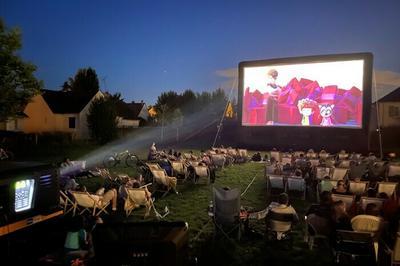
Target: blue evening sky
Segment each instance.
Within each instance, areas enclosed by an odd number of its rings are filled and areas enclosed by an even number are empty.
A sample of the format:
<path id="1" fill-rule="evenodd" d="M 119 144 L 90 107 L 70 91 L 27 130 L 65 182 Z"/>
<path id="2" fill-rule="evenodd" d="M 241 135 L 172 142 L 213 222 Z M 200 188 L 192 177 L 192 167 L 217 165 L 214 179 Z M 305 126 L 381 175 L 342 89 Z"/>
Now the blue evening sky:
<path id="1" fill-rule="evenodd" d="M 223 85 L 227 79 L 218 75 L 216 71 L 237 67 L 239 61 L 331 53 L 370 52 L 374 53 L 374 68 L 400 72 L 400 1 L 339 0 L 301 1 L 199 1 L 195 0 L 173 1 L 132 0 L 128 1 L 62 0 L 0 0 L 0 15 L 8 27 L 19 26 L 23 31 L 23 48 L 20 55 L 38 66 L 37 77 L 43 80 L 47 89 L 58 89 L 67 78 L 74 75 L 78 68 L 92 66 L 97 72 L 103 89 L 121 93 L 126 100 L 143 100 L 152 105 L 162 91 L 171 90 L 182 91 L 189 88 L 196 91 L 211 90 Z"/>

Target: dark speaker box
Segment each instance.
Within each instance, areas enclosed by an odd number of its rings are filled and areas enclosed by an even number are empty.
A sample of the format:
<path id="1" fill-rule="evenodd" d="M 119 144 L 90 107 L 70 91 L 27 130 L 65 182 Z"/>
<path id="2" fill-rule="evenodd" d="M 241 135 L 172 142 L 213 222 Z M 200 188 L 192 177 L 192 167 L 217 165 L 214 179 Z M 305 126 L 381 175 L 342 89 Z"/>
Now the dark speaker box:
<path id="1" fill-rule="evenodd" d="M 188 242 L 188 225 L 184 222 L 112 222 L 97 225 L 93 232 L 93 243 L 95 251 L 95 259 L 96 265 L 177 265 L 186 265 L 188 256 L 187 252 Z"/>

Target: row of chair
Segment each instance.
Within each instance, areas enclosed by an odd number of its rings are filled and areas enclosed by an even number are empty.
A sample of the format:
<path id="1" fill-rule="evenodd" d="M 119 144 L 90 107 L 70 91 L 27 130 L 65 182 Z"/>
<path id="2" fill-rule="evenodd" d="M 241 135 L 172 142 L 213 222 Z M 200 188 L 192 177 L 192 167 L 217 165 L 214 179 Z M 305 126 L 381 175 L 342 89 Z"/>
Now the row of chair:
<path id="1" fill-rule="evenodd" d="M 277 189 L 281 191 L 279 192 L 300 192 L 302 196 L 303 197 L 300 198 L 305 199 L 306 193 L 306 184 L 304 179 L 300 177 L 294 176 L 289 176 L 289 177 L 281 175 L 267 175 L 267 190 L 270 195 L 273 191 L 271 190 Z"/>

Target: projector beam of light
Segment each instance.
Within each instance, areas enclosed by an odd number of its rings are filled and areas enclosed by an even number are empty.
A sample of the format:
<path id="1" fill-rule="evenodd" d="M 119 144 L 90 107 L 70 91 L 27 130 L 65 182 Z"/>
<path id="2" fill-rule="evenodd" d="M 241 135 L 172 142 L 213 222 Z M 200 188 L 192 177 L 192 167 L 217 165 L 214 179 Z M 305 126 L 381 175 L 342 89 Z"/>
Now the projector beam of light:
<path id="1" fill-rule="evenodd" d="M 113 142 L 109 143 L 94 151 L 93 151 L 78 160 L 86 161 L 86 167 L 89 168 L 102 165 L 104 158 L 109 155 L 127 150 L 133 152 L 146 149 L 154 142 L 160 147 L 176 145 L 176 130 L 172 134 L 171 130 L 164 130 L 163 141 L 157 141 L 160 140 L 161 131 L 160 127 L 149 127 L 145 128 L 140 128 L 124 137 Z M 214 123 L 216 124 L 220 117 L 226 104 L 225 100 L 218 103 L 211 103 L 202 107 L 202 110 L 184 117 L 184 124 L 180 121 L 175 121 L 168 124 L 165 128 L 172 129 L 179 128 L 179 132 L 183 139 L 187 139 L 192 137 L 197 133 L 208 127 Z M 216 109 L 221 111 L 219 112 L 210 113 L 210 110 L 214 110 Z M 215 127 L 215 132 L 218 130 Z M 210 140 L 210 147 L 212 144 Z"/>

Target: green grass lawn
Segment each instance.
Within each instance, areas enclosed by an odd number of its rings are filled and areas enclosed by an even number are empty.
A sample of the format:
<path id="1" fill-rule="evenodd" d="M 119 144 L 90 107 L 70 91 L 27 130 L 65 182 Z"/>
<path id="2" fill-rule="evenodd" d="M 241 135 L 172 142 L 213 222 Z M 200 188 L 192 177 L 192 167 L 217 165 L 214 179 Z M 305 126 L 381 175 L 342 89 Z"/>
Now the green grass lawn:
<path id="1" fill-rule="evenodd" d="M 238 188 L 243 192 L 255 176 L 255 180 L 241 200 L 241 205 L 251 207 L 256 210 L 260 210 L 266 207 L 271 200 L 266 193 L 266 183 L 263 175 L 264 169 L 264 164 L 254 163 L 247 163 L 240 165 L 234 165 L 217 171 L 217 179 L 213 185 L 199 184 L 195 185 L 191 183 L 178 184 L 179 194 L 170 193 L 163 198 L 157 198 L 155 205 L 158 211 L 162 211 L 167 205 L 171 213 L 163 220 L 170 221 L 185 221 L 189 224 L 190 242 L 190 253 L 192 258 L 197 257 L 199 265 L 214 264 L 227 265 L 331 265 L 333 260 L 328 249 L 317 249 L 309 252 L 307 245 L 303 242 L 304 230 L 304 214 L 311 202 L 292 198 L 291 202 L 297 211 L 302 221 L 294 227 L 293 234 L 294 242 L 292 251 L 284 249 L 281 245 L 274 243 L 266 243 L 262 237 L 265 230 L 265 220 L 250 221 L 250 227 L 261 237 L 249 239 L 245 235 L 240 242 L 223 239 L 213 240 L 213 225 L 210 221 L 207 212 L 207 208 L 212 197 L 212 186 Z M 101 185 L 101 180 L 95 178 L 78 180 L 92 190 Z M 120 167 L 112 169 L 112 173 L 125 173 L 131 176 L 136 174 L 136 169 Z M 128 220 L 143 221 L 144 209 L 135 210 Z M 155 219 L 154 214 L 147 219 Z"/>
<path id="2" fill-rule="evenodd" d="M 329 250 L 324 249 L 308 250 L 307 245 L 303 242 L 304 228 L 304 213 L 312 201 L 291 198 L 291 203 L 295 208 L 302 221 L 294 227 L 293 234 L 294 242 L 292 250 L 287 250 L 275 243 L 268 243 L 262 238 L 265 231 L 265 220 L 250 221 L 250 226 L 260 237 L 251 238 L 244 236 L 240 242 L 223 239 L 213 240 L 214 227 L 207 214 L 207 208 L 212 197 L 212 186 L 238 188 L 243 192 L 255 176 L 255 181 L 245 194 L 241 198 L 241 205 L 258 210 L 264 209 L 271 201 L 266 192 L 266 182 L 264 176 L 264 164 L 254 163 L 248 163 L 240 165 L 234 165 L 217 171 L 217 177 L 215 183 L 209 186 L 205 184 L 178 183 L 178 195 L 171 193 L 163 198 L 157 198 L 155 205 L 158 211 L 162 212 L 165 206 L 168 206 L 170 213 L 164 220 L 169 221 L 185 221 L 189 224 L 190 246 L 190 251 L 191 258 L 198 258 L 198 265 L 266 265 L 331 265 L 333 260 Z M 74 145 L 64 146 L 59 149 L 44 148 L 27 155 L 27 158 L 49 162 L 60 162 L 64 156 L 74 160 L 78 159 L 86 154 L 99 148 L 96 144 L 76 143 Z M 102 186 L 105 181 L 101 178 L 82 178 L 77 181 L 86 186 L 89 191 L 93 191 Z M 112 174 L 127 174 L 131 176 L 137 176 L 138 172 L 136 168 L 130 168 L 120 165 L 110 170 Z M 126 220 L 143 221 L 144 209 L 138 209 Z M 147 151 L 133 151 L 142 159 L 146 159 Z M 153 212 L 147 220 L 155 219 Z M 124 216 L 123 210 L 118 215 Z M 194 150 L 195 154 L 200 151 Z"/>

